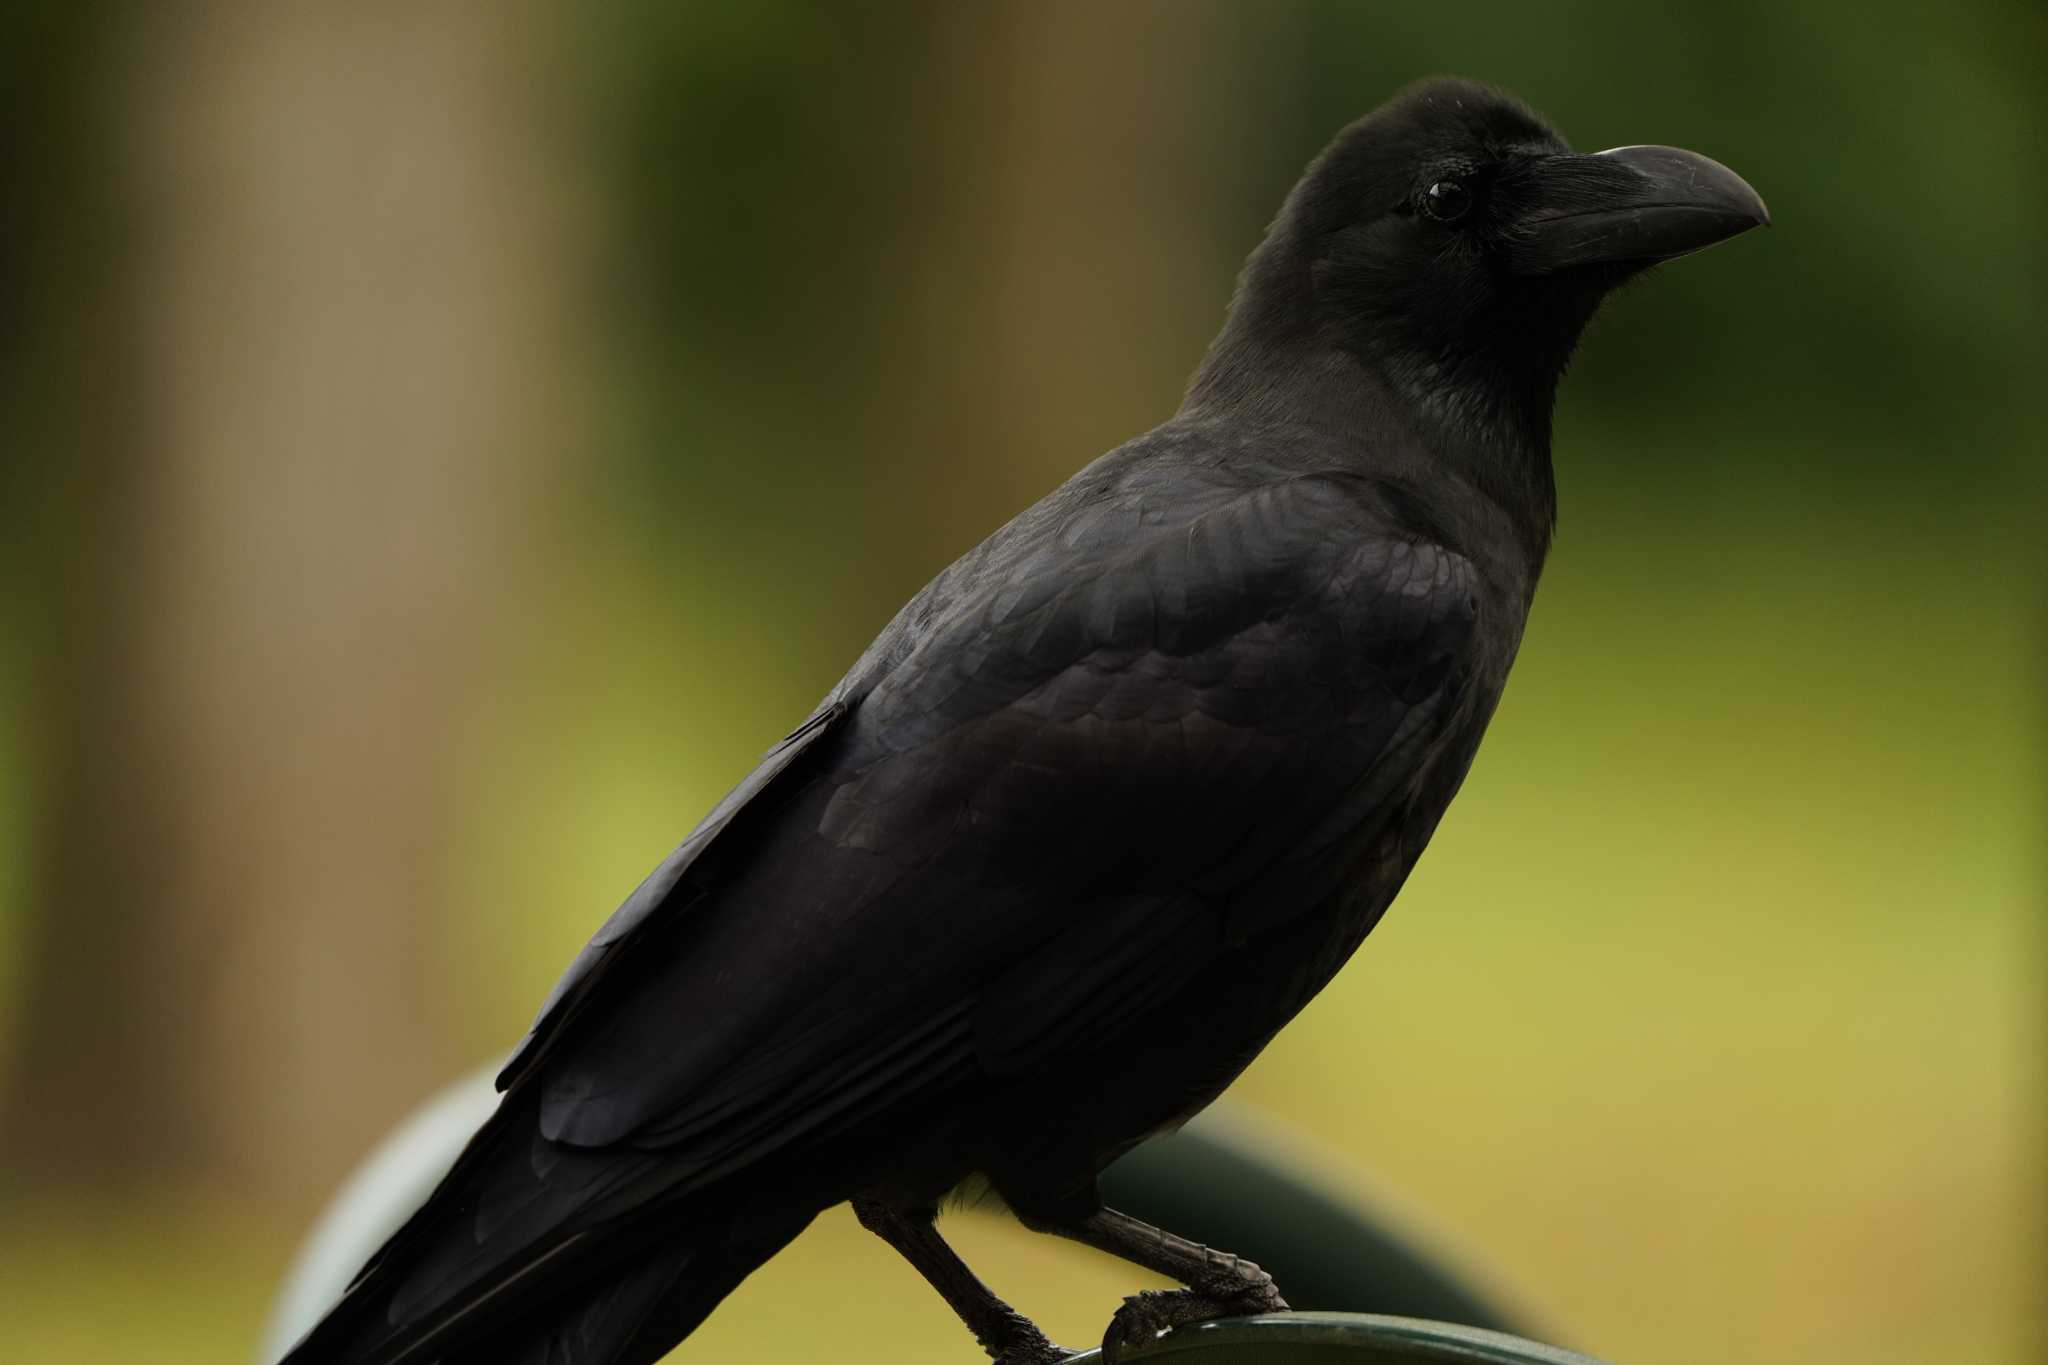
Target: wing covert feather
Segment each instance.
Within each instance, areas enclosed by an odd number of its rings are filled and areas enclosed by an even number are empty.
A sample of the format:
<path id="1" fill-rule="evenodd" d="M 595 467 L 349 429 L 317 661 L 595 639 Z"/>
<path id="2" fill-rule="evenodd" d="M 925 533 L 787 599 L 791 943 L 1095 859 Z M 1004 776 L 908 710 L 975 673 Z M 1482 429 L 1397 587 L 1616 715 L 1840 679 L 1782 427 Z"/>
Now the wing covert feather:
<path id="1" fill-rule="evenodd" d="M 1181 521 L 1092 505 L 1087 555 L 1053 529 L 941 604 L 915 600 L 898 620 L 909 634 L 835 694 L 848 713 L 799 790 L 722 861 L 720 879 L 677 931 L 608 983 L 601 1009 L 549 1060 L 541 1115 L 546 1136 L 573 1144 L 683 1145 L 711 1166 L 863 1121 L 916 1095 L 1026 1069 L 1061 1049 L 1091 1042 L 1193 976 L 1245 935 L 1299 912 L 1343 873 L 1327 854 L 1397 800 L 1458 692 L 1477 606 L 1471 565 L 1449 550 L 1407 538 L 1355 480 L 1303 478 L 1220 496 Z M 1245 903 L 1270 876 L 1288 904 Z M 1137 972 L 1144 990 L 1102 989 Z"/>

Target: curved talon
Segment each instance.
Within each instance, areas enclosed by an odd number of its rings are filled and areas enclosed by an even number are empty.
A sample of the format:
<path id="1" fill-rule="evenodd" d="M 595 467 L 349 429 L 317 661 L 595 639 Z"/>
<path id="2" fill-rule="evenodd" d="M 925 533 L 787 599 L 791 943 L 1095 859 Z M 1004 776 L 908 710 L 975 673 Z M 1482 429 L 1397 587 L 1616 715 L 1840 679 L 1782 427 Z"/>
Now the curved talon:
<path id="1" fill-rule="evenodd" d="M 1003 1329 L 992 1337 L 977 1337 L 991 1359 L 991 1365 L 1061 1365 L 1077 1353 L 1052 1342 L 1028 1319 L 1013 1311 L 1008 1313 Z"/>
<path id="2" fill-rule="evenodd" d="M 1105 1365 L 1116 1365 L 1123 1352 L 1147 1345 L 1161 1333 L 1177 1327 L 1231 1317 L 1286 1311 L 1288 1304 L 1268 1282 L 1261 1288 L 1248 1288 L 1248 1292 L 1227 1296 L 1206 1294 L 1192 1290 L 1151 1290 L 1127 1297 L 1112 1318 L 1100 1348 Z"/>
<path id="3" fill-rule="evenodd" d="M 1059 1365 L 1078 1354 L 1041 1337 L 1035 1342 L 1021 1344 L 995 1354 L 992 1359 L 992 1365 Z"/>

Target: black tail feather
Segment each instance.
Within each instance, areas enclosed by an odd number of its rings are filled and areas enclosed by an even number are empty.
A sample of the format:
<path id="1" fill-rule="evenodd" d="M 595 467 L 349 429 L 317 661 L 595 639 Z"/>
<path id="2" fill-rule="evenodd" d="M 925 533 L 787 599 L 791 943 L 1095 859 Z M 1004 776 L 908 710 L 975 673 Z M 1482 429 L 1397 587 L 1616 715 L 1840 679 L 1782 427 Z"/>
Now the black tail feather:
<path id="1" fill-rule="evenodd" d="M 538 1140 L 532 1099 L 515 1091 L 474 1137 L 428 1202 L 372 1256 L 341 1301 L 286 1355 L 281 1365 L 418 1365 L 514 1361 L 536 1365 L 619 1365 L 656 1360 L 693 1328 L 746 1276 L 806 1226 L 817 1210 L 763 1213 L 776 1196 L 757 1197 L 737 1183 L 663 1199 L 674 1177 L 657 1155 L 631 1151 L 585 1152 Z"/>
<path id="2" fill-rule="evenodd" d="M 700 1325 L 735 1287 L 797 1234 L 810 1219 L 790 1220 L 773 1237 L 741 1244 L 727 1236 L 652 1252 L 550 1320 L 522 1322 L 500 1335 L 445 1358 L 445 1365 L 653 1365 Z"/>

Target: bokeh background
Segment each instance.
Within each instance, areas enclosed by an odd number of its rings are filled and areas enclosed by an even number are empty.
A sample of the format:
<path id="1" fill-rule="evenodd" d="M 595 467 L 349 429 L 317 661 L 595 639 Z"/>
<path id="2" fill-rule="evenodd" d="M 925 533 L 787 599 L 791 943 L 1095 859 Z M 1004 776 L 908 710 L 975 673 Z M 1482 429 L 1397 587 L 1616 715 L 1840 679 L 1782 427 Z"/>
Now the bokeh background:
<path id="1" fill-rule="evenodd" d="M 20 3 L 0 9 L 0 1359 L 77 1362 L 241 1360 L 297 1237 L 349 1165 L 415 1101 L 508 1045 L 577 944 L 932 572 L 1099 452 L 1165 418 L 1221 314 L 1236 267 L 1298 171 L 1334 130 L 1416 75 L 1453 70 L 1517 88 L 1583 147 L 1670 141 L 1725 159 L 1763 190 L 1778 225 L 1666 270 L 1610 307 L 1586 340 L 1557 417 L 1563 526 L 1514 682 L 1469 784 L 1398 907 L 1361 955 L 1236 1088 L 1487 1260 L 1561 1338 L 1624 1363 L 2023 1362 L 2043 1357 L 2044 691 L 2048 614 L 2041 248 L 2044 13 L 2036 4 L 1021 4 L 617 3 L 603 7 L 196 0 L 180 5 Z M 916 1277 L 835 1214 L 728 1303 L 687 1359 L 967 1361 L 973 1347 Z M 989 1278 L 1064 1341 L 1091 1340 L 1133 1275 L 1090 1254 L 963 1215 L 954 1230 Z"/>

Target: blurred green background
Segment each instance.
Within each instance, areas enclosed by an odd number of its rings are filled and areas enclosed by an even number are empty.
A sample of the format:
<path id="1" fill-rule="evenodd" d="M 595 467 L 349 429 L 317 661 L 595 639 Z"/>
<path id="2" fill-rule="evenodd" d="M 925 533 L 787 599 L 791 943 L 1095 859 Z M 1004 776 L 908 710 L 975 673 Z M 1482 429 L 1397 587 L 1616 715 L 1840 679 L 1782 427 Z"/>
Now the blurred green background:
<path id="1" fill-rule="evenodd" d="M 1557 417 L 1563 525 L 1516 676 L 1473 775 L 1396 910 L 1355 962 L 1237 1086 L 1487 1258 L 1561 1338 L 1622 1362 L 2020 1362 L 2043 1359 L 2044 688 L 2048 614 L 2041 265 L 2044 13 L 2038 5 L 1207 4 L 472 6 L 200 0 L 180 6 L 12 4 L 0 14 L 0 1360 L 185 1362 L 243 1359 L 295 1239 L 340 1175 L 411 1103 L 509 1044 L 577 944 L 932 572 L 1102 450 L 1165 418 L 1221 314 L 1236 267 L 1301 167 L 1337 128 L 1419 74 L 1455 70 L 1519 90 L 1583 148 L 1652 140 L 1705 150 L 1761 188 L 1778 226 L 1670 268 L 1615 302 L 1586 339 Z M 683 1355 L 692 1360 L 970 1361 L 973 1345 L 913 1274 L 835 1214 L 738 1293 Z M 953 1228 L 984 1275 L 1064 1341 L 1093 1340 L 1133 1273 L 989 1218 Z"/>

